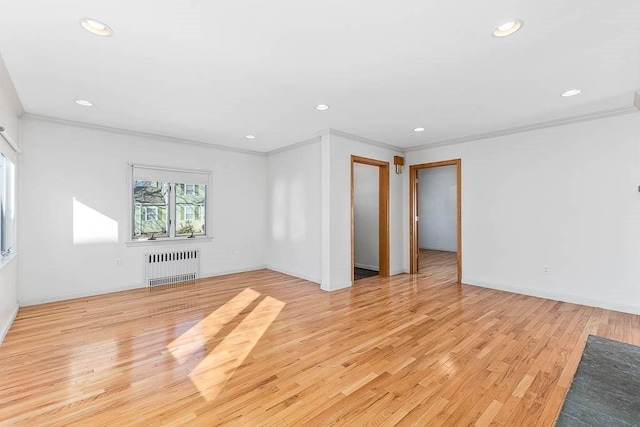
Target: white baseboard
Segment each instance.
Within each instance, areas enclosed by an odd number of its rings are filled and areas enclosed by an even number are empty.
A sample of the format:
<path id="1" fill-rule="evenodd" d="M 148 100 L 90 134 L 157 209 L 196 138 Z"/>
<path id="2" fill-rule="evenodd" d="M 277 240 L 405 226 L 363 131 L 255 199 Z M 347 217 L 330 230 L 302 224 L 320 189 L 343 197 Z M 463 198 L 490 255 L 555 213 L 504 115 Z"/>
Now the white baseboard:
<path id="1" fill-rule="evenodd" d="M 267 268 L 274 271 L 291 276 L 295 277 L 315 283 L 320 285 L 321 290 L 332 292 L 338 290 L 351 287 L 352 285 L 351 281 L 348 281 L 340 283 L 333 283 L 328 287 L 322 285 L 321 279 L 308 276 L 280 268 L 272 265 L 268 265 Z"/>
<path id="2" fill-rule="evenodd" d="M 347 288 L 349 288 L 353 285 L 351 281 L 345 281 L 347 282 L 336 283 L 332 283 L 328 288 L 324 286 L 321 283 L 321 289 L 325 291 L 331 292 L 336 291 Z"/>
<path id="3" fill-rule="evenodd" d="M 139 284 L 134 284 L 106 289 L 100 289 L 69 293 L 62 294 L 43 298 L 25 299 L 20 300 L 20 306 L 28 306 L 61 301 L 72 299 L 89 297 L 130 290 L 144 288 L 148 286 L 144 283 L 137 283 Z M 201 278 L 215 277 L 224 275 L 240 273 L 258 270 L 266 268 L 267 267 L 263 265 L 245 269 L 241 269 L 202 274 Z"/>
<path id="4" fill-rule="evenodd" d="M 259 265 L 261 266 L 247 267 L 249 268 L 239 269 L 227 270 L 216 272 L 205 273 L 201 274 L 201 278 L 208 278 L 221 276 L 248 272 L 260 270 L 270 268 L 265 265 Z"/>
<path id="5" fill-rule="evenodd" d="M 354 264 L 355 267 L 370 270 L 375 271 L 379 271 L 379 266 L 375 266 L 357 263 Z"/>
<path id="6" fill-rule="evenodd" d="M 423 250 L 431 250 L 445 252 L 450 252 L 454 253 L 458 251 L 457 250 L 456 248 L 452 249 L 448 248 L 432 247 L 421 247 L 418 249 Z"/>
<path id="7" fill-rule="evenodd" d="M 284 274 L 295 277 L 312 282 L 316 284 L 321 284 L 321 279 L 315 277 L 309 276 L 303 273 L 294 272 L 287 269 L 281 268 L 277 266 L 271 265 L 267 265 L 266 268 L 276 272 Z"/>
<path id="8" fill-rule="evenodd" d="M 0 329 L 0 345 L 1 345 L 10 329 L 14 320 L 17 315 L 20 306 L 17 302 L 16 305 L 13 311 L 9 316 L 3 323 Z"/>
<path id="9" fill-rule="evenodd" d="M 106 289 L 101 289 L 67 293 L 42 298 L 26 299 L 19 299 L 20 306 L 29 306 L 61 301 L 73 299 L 90 297 L 100 295 L 129 290 L 143 288 L 147 286 L 144 284 L 135 284 L 127 286 L 122 286 Z"/>
<path id="10" fill-rule="evenodd" d="M 523 288 L 498 284 L 479 280 L 469 279 L 465 277 L 463 280 L 464 285 L 476 286 L 499 290 L 542 298 L 600 308 L 621 312 L 640 315 L 640 307 L 621 304 L 605 301 L 591 299 L 578 296 L 527 288 Z"/>

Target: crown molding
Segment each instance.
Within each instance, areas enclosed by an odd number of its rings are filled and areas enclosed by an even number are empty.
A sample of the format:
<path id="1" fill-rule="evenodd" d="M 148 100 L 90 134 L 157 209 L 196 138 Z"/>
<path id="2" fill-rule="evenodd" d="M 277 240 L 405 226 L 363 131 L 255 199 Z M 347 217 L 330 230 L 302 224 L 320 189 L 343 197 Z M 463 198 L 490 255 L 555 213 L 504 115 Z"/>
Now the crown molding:
<path id="1" fill-rule="evenodd" d="M 317 136 L 309 139 L 298 142 L 267 152 L 266 155 L 269 156 L 296 149 L 310 144 L 317 143 L 321 141 L 321 137 Z"/>
<path id="2" fill-rule="evenodd" d="M 404 153 L 405 149 L 386 143 L 347 133 L 334 129 L 329 128 L 318 132 L 319 137 L 327 135 L 336 136 L 342 137 L 378 147 L 387 149 L 401 153 Z"/>
<path id="3" fill-rule="evenodd" d="M 21 118 L 32 119 L 47 122 L 72 126 L 82 128 L 139 137 L 189 145 L 218 150 L 234 152 L 265 157 L 266 153 L 262 152 L 220 145 L 193 140 L 172 137 L 158 134 L 143 132 L 87 123 L 74 121 L 47 116 L 29 113 L 25 113 Z"/>
<path id="4" fill-rule="evenodd" d="M 288 151 L 321 141 L 322 136 L 338 136 L 381 148 L 388 149 L 403 154 L 409 152 L 444 146 L 477 141 L 492 138 L 578 123 L 636 113 L 640 110 L 640 92 L 635 92 L 634 107 L 628 107 L 601 111 L 554 120 L 499 130 L 490 132 L 443 140 L 404 148 L 337 130 L 329 128 L 318 132 L 316 137 L 301 141 L 267 152 L 262 152 L 232 147 L 151 133 L 135 131 L 124 129 L 69 120 L 29 113 L 23 113 L 20 119 L 31 119 L 89 129 L 139 137 L 183 144 L 218 150 L 254 155 L 264 157 Z"/>
<path id="5" fill-rule="evenodd" d="M 536 123 L 529 125 L 522 126 L 504 129 L 486 133 L 471 135 L 463 137 L 439 141 L 406 148 L 404 151 L 409 152 L 438 147 L 482 140 L 497 137 L 543 129 L 596 120 L 624 115 L 633 113 L 637 113 L 640 107 L 635 106 L 610 110 L 606 110 L 549 121 Z M 638 100 L 638 95 L 635 99 Z"/>

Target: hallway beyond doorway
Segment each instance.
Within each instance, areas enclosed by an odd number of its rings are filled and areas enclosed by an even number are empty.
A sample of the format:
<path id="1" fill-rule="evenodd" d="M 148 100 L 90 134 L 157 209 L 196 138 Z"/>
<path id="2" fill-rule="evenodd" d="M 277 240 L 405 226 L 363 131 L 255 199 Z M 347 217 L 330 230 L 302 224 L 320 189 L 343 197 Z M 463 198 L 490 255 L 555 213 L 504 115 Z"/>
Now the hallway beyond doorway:
<path id="1" fill-rule="evenodd" d="M 437 250 L 420 249 L 419 266 L 419 271 L 418 275 L 422 277 L 428 277 L 438 281 L 447 282 L 451 281 L 455 282 L 457 278 L 457 256 L 456 252 L 441 251 Z"/>

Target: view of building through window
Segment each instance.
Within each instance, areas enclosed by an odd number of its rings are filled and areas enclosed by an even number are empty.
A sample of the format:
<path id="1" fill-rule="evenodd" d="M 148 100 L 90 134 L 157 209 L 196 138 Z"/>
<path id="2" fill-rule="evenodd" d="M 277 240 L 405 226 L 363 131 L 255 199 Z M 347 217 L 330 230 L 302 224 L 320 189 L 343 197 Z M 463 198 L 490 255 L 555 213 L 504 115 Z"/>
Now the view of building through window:
<path id="1" fill-rule="evenodd" d="M 134 201 L 133 224 L 133 232 L 134 236 L 156 237 L 167 237 L 168 235 L 169 184 L 155 181 L 135 181 L 133 193 Z"/>
<path id="2" fill-rule="evenodd" d="M 205 204 L 206 186 L 197 184 L 176 184 L 176 207 L 178 211 L 178 222 L 176 226 L 176 236 L 193 235 L 205 235 Z"/>
<path id="3" fill-rule="evenodd" d="M 134 165 L 133 180 L 132 239 L 137 240 L 153 240 L 162 238 L 206 236 L 206 223 L 207 185 L 203 183 L 208 179 L 208 174 L 167 170 L 156 168 L 140 168 L 139 172 Z M 179 182 L 179 178 L 193 178 L 197 183 Z M 161 178 L 155 180 L 151 178 Z"/>

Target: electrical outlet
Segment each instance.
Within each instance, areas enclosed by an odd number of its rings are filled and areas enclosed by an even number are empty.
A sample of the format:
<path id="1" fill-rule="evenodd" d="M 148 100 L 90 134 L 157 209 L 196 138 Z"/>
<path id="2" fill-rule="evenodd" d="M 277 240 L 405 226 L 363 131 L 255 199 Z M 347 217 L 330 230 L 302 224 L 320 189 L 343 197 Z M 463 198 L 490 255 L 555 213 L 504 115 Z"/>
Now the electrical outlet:
<path id="1" fill-rule="evenodd" d="M 545 265 L 543 268 L 543 272 L 544 274 L 548 274 L 549 272 L 549 267 Z"/>
<path id="2" fill-rule="evenodd" d="M 115 260 L 115 267 L 120 267 L 121 265 L 121 259 L 117 258 Z"/>

